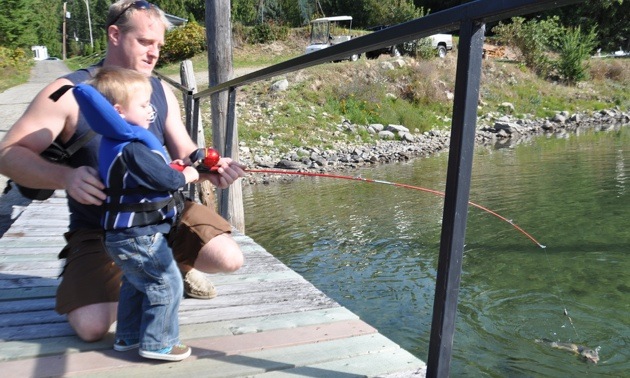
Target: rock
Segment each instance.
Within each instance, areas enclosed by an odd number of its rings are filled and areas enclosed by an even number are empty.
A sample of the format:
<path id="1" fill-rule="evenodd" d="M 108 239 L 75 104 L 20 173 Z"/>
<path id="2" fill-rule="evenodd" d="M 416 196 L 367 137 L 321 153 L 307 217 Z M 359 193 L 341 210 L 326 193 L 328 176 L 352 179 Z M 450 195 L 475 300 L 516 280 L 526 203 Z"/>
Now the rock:
<path id="1" fill-rule="evenodd" d="M 407 127 L 400 125 L 389 124 L 385 129 L 387 131 L 389 131 L 393 133 L 405 132 L 409 132 L 409 130 Z"/>
<path id="2" fill-rule="evenodd" d="M 499 107 L 502 111 L 507 111 L 505 112 L 513 113 L 515 112 L 515 108 L 513 104 L 509 102 L 504 102 L 500 104 Z"/>
<path id="3" fill-rule="evenodd" d="M 557 113 L 551 120 L 552 122 L 564 124 L 566 122 L 566 118 L 563 114 Z"/>
<path id="4" fill-rule="evenodd" d="M 395 135 L 394 133 L 390 131 L 385 130 L 380 132 L 379 131 L 378 135 L 380 139 L 387 139 L 387 140 L 391 139 L 395 139 Z"/>
<path id="5" fill-rule="evenodd" d="M 291 161 L 286 159 L 282 159 L 277 163 L 276 168 L 290 169 L 297 170 L 305 168 L 305 164 L 298 162 Z"/>
<path id="6" fill-rule="evenodd" d="M 281 91 L 285 91 L 289 88 L 288 87 L 289 84 L 287 79 L 283 79 L 281 80 L 276 82 L 271 85 L 270 90 L 270 91 L 274 92 Z"/>

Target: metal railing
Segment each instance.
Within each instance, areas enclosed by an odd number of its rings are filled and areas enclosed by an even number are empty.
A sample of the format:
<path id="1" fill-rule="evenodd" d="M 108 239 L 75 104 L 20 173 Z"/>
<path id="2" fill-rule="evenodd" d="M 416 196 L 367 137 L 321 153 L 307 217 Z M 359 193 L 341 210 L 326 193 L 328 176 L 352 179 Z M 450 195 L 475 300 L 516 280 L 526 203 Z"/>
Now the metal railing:
<path id="1" fill-rule="evenodd" d="M 485 24 L 523 15 L 542 11 L 582 1 L 578 0 L 478 0 L 369 34 L 241 76 L 196 93 L 187 95 L 192 101 L 192 114 L 187 114 L 187 125 L 193 126 L 189 131 L 193 132 L 199 116 L 199 101 L 215 93 L 228 91 L 228 109 L 224 156 L 232 156 L 234 133 L 232 126 L 235 118 L 236 88 L 259 81 L 320 64 L 342 59 L 351 55 L 386 47 L 429 36 L 436 33 L 459 32 L 459 40 L 452 123 L 445 197 L 429 350 L 427 364 L 427 377 L 447 377 L 449 373 L 462 263 L 476 125 L 476 115 L 479 93 Z"/>

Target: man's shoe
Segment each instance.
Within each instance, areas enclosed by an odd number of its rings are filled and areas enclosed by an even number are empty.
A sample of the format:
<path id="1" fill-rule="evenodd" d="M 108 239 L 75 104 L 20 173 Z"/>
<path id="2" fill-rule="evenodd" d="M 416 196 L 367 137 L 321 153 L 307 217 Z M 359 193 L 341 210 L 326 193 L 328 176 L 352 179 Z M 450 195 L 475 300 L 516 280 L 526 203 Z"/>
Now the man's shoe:
<path id="1" fill-rule="evenodd" d="M 202 299 L 211 299 L 217 296 L 217 292 L 211 281 L 202 273 L 196 269 L 192 269 L 185 275 L 184 280 L 184 291 L 186 295 L 193 298 Z"/>
<path id="2" fill-rule="evenodd" d="M 134 349 L 139 347 L 139 340 L 135 340 L 117 339 L 114 344 L 113 348 L 115 351 L 124 352 L 129 350 Z"/>
<path id="3" fill-rule="evenodd" d="M 146 350 L 140 349 L 139 355 L 145 358 L 161 360 L 170 361 L 180 361 L 190 356 L 191 352 L 191 348 L 183 344 L 179 344 L 172 347 L 162 349 L 153 351 Z"/>

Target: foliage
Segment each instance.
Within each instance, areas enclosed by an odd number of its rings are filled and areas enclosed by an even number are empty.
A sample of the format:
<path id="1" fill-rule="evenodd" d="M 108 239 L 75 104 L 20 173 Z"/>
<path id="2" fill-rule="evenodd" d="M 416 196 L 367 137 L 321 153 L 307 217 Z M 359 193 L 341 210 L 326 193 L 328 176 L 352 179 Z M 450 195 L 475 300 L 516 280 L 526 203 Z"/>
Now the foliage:
<path id="1" fill-rule="evenodd" d="M 30 51 L 20 48 L 13 49 L 0 46 L 0 92 L 8 88 L 26 81 L 30 72 L 30 68 L 33 66 L 34 62 L 31 56 Z"/>
<path id="2" fill-rule="evenodd" d="M 431 39 L 427 37 L 422 39 L 411 42 L 405 43 L 403 46 L 406 51 L 410 51 L 412 56 L 416 57 L 418 59 L 422 59 L 427 60 L 436 57 L 436 51 L 432 44 Z"/>
<path id="3" fill-rule="evenodd" d="M 612 52 L 619 49 L 630 50 L 630 24 L 627 17 L 630 13 L 630 0 L 597 0 L 580 2 L 569 7 L 562 7 L 547 12 L 546 14 L 559 15 L 564 25 L 568 27 L 575 27 L 579 26 L 584 30 L 589 30 L 597 26 L 599 38 L 596 45 L 606 52 Z"/>
<path id="4" fill-rule="evenodd" d="M 195 22 L 189 22 L 185 25 L 171 30 L 166 34 L 165 43 L 160 53 L 160 65 L 171 63 L 180 62 L 204 51 L 207 49 L 205 29 Z"/>
<path id="5" fill-rule="evenodd" d="M 285 40 L 289 34 L 289 28 L 285 26 L 277 26 L 271 23 L 264 22 L 266 23 L 260 23 L 251 28 L 247 35 L 247 42 L 257 44 L 268 43 L 277 40 Z"/>
<path id="6" fill-rule="evenodd" d="M 397 24 L 425 16 L 428 12 L 425 12 L 423 7 L 415 7 L 413 0 L 381 1 L 383 0 L 366 0 L 364 7 L 368 16 L 367 21 L 368 25 L 393 25 Z"/>
<path id="7" fill-rule="evenodd" d="M 0 46 L 13 48 L 22 47 L 28 47 L 39 44 L 35 33 L 35 20 L 31 17 L 34 0 L 2 0 L 0 3 Z"/>
<path id="8" fill-rule="evenodd" d="M 30 68 L 33 64 L 30 52 L 28 54 L 25 49 L 21 48 L 17 48 L 13 49 L 5 47 L 0 46 L 0 70 L 3 70 L 11 68 L 14 69 L 18 69 L 23 67 Z"/>
<path id="9" fill-rule="evenodd" d="M 499 23 L 493 30 L 499 41 L 507 45 L 516 47 L 520 52 L 526 66 L 534 71 L 541 76 L 545 77 L 549 75 L 553 66 L 546 53 L 548 49 L 558 48 L 560 38 L 564 29 L 560 26 L 558 17 L 552 17 L 548 19 L 540 20 L 533 19 L 528 21 L 521 17 L 515 17 L 511 19 L 511 23 Z"/>
<path id="10" fill-rule="evenodd" d="M 556 68 L 562 80 L 571 85 L 588 78 L 588 67 L 584 62 L 590 57 L 591 53 L 596 45 L 597 34 L 594 27 L 587 34 L 583 34 L 580 27 L 568 29 L 561 39 L 560 50 L 560 57 L 556 64 Z"/>

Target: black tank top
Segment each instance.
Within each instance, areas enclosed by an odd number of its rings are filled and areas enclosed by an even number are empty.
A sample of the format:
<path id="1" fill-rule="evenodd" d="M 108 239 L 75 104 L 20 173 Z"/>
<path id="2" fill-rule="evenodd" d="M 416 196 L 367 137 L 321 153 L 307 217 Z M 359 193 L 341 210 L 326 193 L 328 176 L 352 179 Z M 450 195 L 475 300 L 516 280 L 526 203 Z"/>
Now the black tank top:
<path id="1" fill-rule="evenodd" d="M 101 228 L 100 220 L 102 211 L 101 206 L 87 205 L 80 204 L 71 197 L 67 196 L 70 215 L 70 220 L 69 231 L 72 231 L 83 228 Z M 151 77 L 152 92 L 151 103 L 156 113 L 155 119 L 150 125 L 149 129 L 164 146 L 164 134 L 165 122 L 167 115 L 167 106 L 166 97 L 160 80 L 155 77 Z M 98 171 L 98 163 L 97 159 L 101 136 L 98 133 L 93 138 L 70 158 L 69 165 L 73 167 L 90 166 Z M 74 85 L 91 79 L 95 72 L 102 65 L 102 61 L 96 65 L 76 71 L 65 76 L 63 78 L 70 80 Z M 63 144 L 65 146 L 69 145 L 89 131 L 90 127 L 81 113 L 79 117 L 76 130 L 74 134 L 67 143 Z"/>

